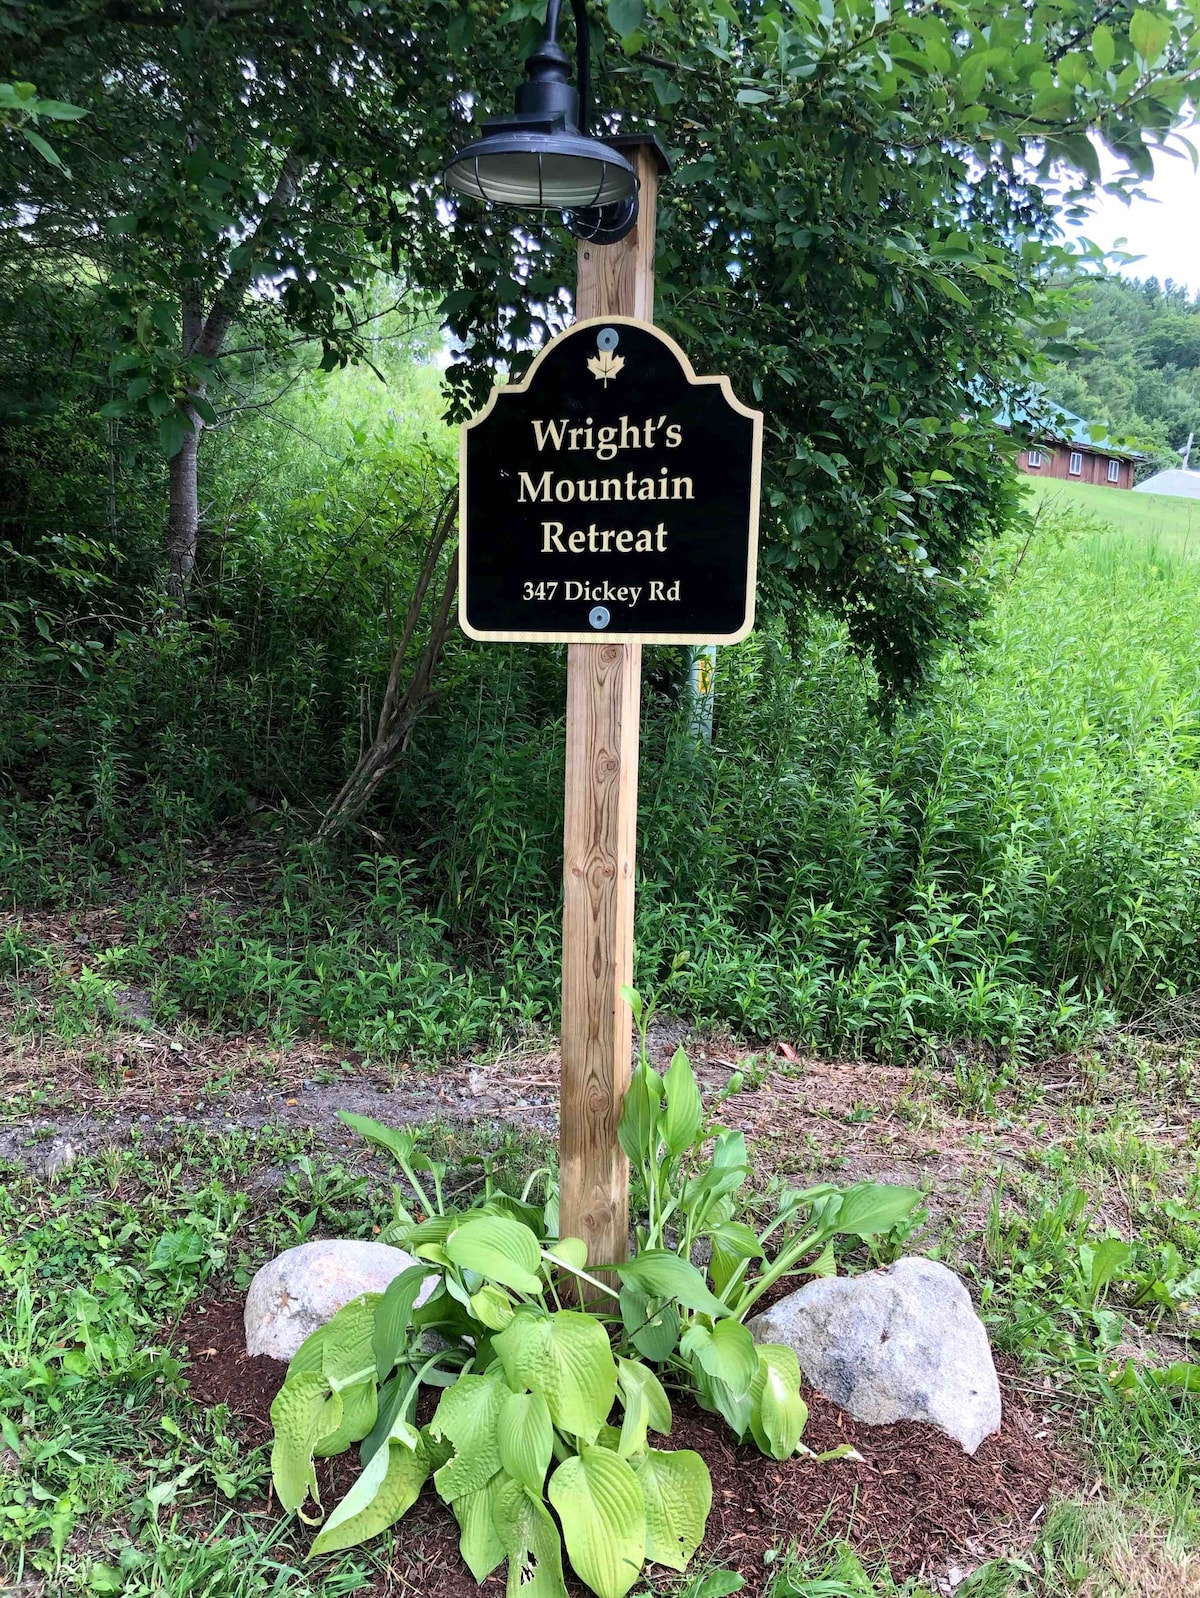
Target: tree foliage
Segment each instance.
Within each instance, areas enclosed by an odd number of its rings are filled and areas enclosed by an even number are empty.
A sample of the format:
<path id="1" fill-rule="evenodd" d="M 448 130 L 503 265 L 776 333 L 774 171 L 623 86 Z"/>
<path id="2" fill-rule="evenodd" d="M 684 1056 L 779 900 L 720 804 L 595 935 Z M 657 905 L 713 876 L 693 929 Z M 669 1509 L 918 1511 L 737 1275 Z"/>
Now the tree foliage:
<path id="1" fill-rule="evenodd" d="M 855 645 L 874 660 L 886 695 L 912 690 L 942 639 L 962 636 L 977 612 L 986 540 L 1012 511 L 1011 480 L 989 421 L 993 398 L 1024 379 L 1061 312 L 1045 285 L 1059 260 L 1053 209 L 1074 203 L 1098 181 L 1096 139 L 1123 161 L 1126 185 L 1151 175 L 1151 147 L 1168 136 L 1197 74 L 1196 0 L 1180 6 L 962 0 L 937 6 L 892 0 L 615 0 L 593 11 L 603 102 L 661 130 L 676 164 L 661 210 L 660 317 L 703 369 L 724 370 L 768 412 L 764 598 L 797 625 L 813 603 L 845 615 Z M 62 167 L 3 161 L 4 257 L 89 285 L 103 311 L 107 415 L 152 420 L 165 453 L 180 457 L 213 421 L 238 350 L 230 329 L 252 327 L 249 345 L 315 338 L 327 364 L 360 354 L 355 296 L 381 263 L 401 269 L 412 290 L 436 297 L 463 351 L 448 380 L 456 414 L 477 405 L 500 362 L 519 369 L 534 342 L 567 316 L 574 257 L 561 230 L 446 203 L 439 171 L 479 107 L 506 108 L 541 0 L 426 0 L 404 5 L 350 0 L 67 0 L 51 7 L 6 7 L 6 38 L 18 72 L 87 116 L 59 127 Z M 199 504 L 172 503 L 172 566 L 185 578 L 188 517 L 194 544 Z M 173 501 L 187 495 L 186 462 L 172 469 Z"/>
<path id="2" fill-rule="evenodd" d="M 1174 453 L 1184 448 L 1190 435 L 1200 436 L 1200 296 L 1192 296 L 1185 287 L 1151 278 L 1140 283 L 1109 276 L 1081 284 L 1077 308 L 1073 314 L 1075 352 L 1054 366 L 1045 379 L 1049 395 L 1090 421 L 1104 423 L 1114 436 L 1131 440 L 1159 458 L 1157 463 L 1178 464 Z"/>

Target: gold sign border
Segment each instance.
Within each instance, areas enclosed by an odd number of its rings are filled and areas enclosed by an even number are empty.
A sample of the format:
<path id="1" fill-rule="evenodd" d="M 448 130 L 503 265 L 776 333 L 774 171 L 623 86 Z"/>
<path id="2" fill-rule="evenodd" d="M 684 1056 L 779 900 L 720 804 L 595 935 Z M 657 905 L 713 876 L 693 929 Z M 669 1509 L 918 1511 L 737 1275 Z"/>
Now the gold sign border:
<path id="1" fill-rule="evenodd" d="M 494 385 L 486 407 L 476 416 L 460 425 L 459 456 L 459 575 L 458 622 L 463 632 L 474 640 L 521 643 L 562 643 L 731 644 L 744 640 L 754 628 L 759 527 L 763 413 L 738 401 L 727 376 L 697 376 L 686 353 L 673 339 L 651 323 L 625 315 L 588 318 L 575 323 L 547 343 L 534 360 L 521 384 Z M 468 431 L 486 419 L 502 394 L 527 392 L 541 363 L 559 343 L 582 329 L 599 326 L 631 326 L 648 331 L 676 356 L 691 386 L 720 385 L 731 408 L 753 421 L 749 541 L 747 568 L 748 613 L 744 625 L 732 634 L 614 632 L 607 629 L 563 632 L 480 631 L 470 626 L 466 618 L 467 494 L 466 456 Z"/>

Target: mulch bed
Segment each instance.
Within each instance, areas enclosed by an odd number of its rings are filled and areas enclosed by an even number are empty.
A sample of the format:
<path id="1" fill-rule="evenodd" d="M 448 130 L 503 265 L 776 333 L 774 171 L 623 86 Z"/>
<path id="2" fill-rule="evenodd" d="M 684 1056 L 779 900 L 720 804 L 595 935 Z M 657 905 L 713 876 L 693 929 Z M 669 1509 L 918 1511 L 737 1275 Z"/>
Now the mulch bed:
<path id="1" fill-rule="evenodd" d="M 1079 1485 L 1078 1466 L 1061 1440 L 1064 1419 L 1054 1403 L 1023 1384 L 1011 1361 L 999 1361 L 1005 1415 L 1001 1430 L 968 1458 L 957 1444 L 930 1426 L 906 1422 L 877 1428 L 858 1424 L 815 1391 L 805 1388 L 811 1415 L 803 1439 L 816 1453 L 848 1442 L 863 1455 L 863 1462 L 771 1461 L 735 1443 L 722 1422 L 681 1397 L 673 1397 L 675 1424 L 669 1446 L 695 1448 L 707 1462 L 713 1479 L 713 1507 L 702 1552 L 697 1557 L 742 1572 L 748 1598 L 763 1591 L 772 1569 L 763 1556 L 796 1540 L 802 1545 L 842 1538 L 868 1559 L 886 1558 L 896 1578 L 941 1572 L 951 1564 L 972 1568 L 990 1556 L 1026 1549 L 1051 1496 Z M 245 1422 L 256 1443 L 270 1434 L 269 1408 L 286 1368 L 274 1359 L 245 1355 L 241 1302 L 200 1302 L 189 1308 L 171 1341 L 188 1349 L 184 1367 L 192 1398 L 205 1405 L 224 1404 Z M 480 1592 L 457 1553 L 457 1526 L 434 1494 L 425 1492 L 402 1523 L 388 1577 L 377 1592 L 463 1598 Z M 354 1450 L 338 1459 L 317 1462 L 322 1501 L 332 1507 L 358 1473 Z M 502 1572 L 483 1585 L 484 1598 L 504 1592 Z"/>

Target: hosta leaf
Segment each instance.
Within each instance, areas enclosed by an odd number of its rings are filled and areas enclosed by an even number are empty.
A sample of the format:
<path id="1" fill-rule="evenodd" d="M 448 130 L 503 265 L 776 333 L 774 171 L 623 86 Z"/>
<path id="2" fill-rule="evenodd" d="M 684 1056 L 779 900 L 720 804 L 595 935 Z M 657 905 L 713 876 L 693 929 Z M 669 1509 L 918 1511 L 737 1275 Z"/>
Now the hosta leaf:
<path id="1" fill-rule="evenodd" d="M 494 1514 L 498 1492 L 509 1479 L 502 1471 L 483 1487 L 454 1500 L 452 1508 L 460 1528 L 460 1552 L 477 1583 L 481 1585 L 505 1558 L 505 1548 L 495 1524 Z"/>
<path id="2" fill-rule="evenodd" d="M 672 1251 L 663 1249 L 643 1250 L 632 1260 L 614 1267 L 622 1281 L 654 1297 L 676 1299 L 686 1307 L 716 1317 L 726 1316 L 731 1312 L 711 1292 L 698 1268 Z"/>
<path id="3" fill-rule="evenodd" d="M 721 1415 L 739 1441 L 744 1442 L 749 1434 L 753 1406 L 750 1393 L 736 1395 L 721 1381 L 708 1375 L 704 1370 L 693 1367 L 697 1396 L 702 1406 Z"/>
<path id="4" fill-rule="evenodd" d="M 357 1132 L 373 1145 L 389 1153 L 400 1162 L 411 1162 L 417 1134 L 413 1130 L 392 1128 L 358 1113 L 343 1110 L 337 1112 L 339 1120 Z"/>
<path id="5" fill-rule="evenodd" d="M 587 1246 L 583 1239 L 573 1237 L 566 1237 L 553 1242 L 548 1248 L 548 1252 L 556 1259 L 577 1271 L 585 1270 L 587 1263 Z"/>
<path id="6" fill-rule="evenodd" d="M 633 1071 L 624 1099 L 617 1137 L 625 1154 L 635 1166 L 654 1158 L 658 1149 L 663 1083 L 649 1065 L 640 1064 Z"/>
<path id="7" fill-rule="evenodd" d="M 709 1375 L 722 1381 L 736 1398 L 747 1394 L 760 1364 L 752 1336 L 745 1326 L 735 1320 L 723 1320 L 710 1330 L 701 1324 L 695 1324 L 685 1333 L 681 1342 L 681 1352 L 698 1363 Z"/>
<path id="8" fill-rule="evenodd" d="M 486 1327 L 494 1331 L 503 1330 L 511 1320 L 514 1310 L 514 1303 L 505 1290 L 488 1282 L 475 1294 L 470 1295 L 469 1302 L 471 1312 Z"/>
<path id="9" fill-rule="evenodd" d="M 419 1266 L 412 1266 L 400 1273 L 388 1286 L 375 1309 L 372 1342 L 377 1378 L 382 1383 L 386 1379 L 406 1346 L 415 1303 L 428 1274 Z"/>
<path id="10" fill-rule="evenodd" d="M 644 1451 L 647 1445 L 648 1405 L 645 1389 L 636 1385 L 632 1390 L 624 1395 L 624 1414 L 616 1451 L 624 1459 Z"/>
<path id="11" fill-rule="evenodd" d="M 416 1499 L 430 1472 L 430 1465 L 421 1448 L 413 1449 L 401 1442 L 391 1441 L 378 1449 L 351 1488 L 331 1513 L 311 1546 L 309 1557 L 353 1547 L 375 1536 L 399 1520 Z"/>
<path id="12" fill-rule="evenodd" d="M 449 1235 L 444 1245 L 447 1256 L 456 1266 L 475 1271 L 485 1278 L 524 1293 L 539 1294 L 543 1285 L 537 1273 L 541 1263 L 541 1250 L 535 1234 L 522 1223 L 503 1215 L 479 1215 L 466 1220 Z"/>
<path id="13" fill-rule="evenodd" d="M 455 1457 L 436 1472 L 435 1483 L 440 1496 L 447 1502 L 483 1487 L 501 1467 L 498 1437 L 498 1417 L 508 1390 L 499 1375 L 480 1376 L 468 1375 L 461 1378 L 443 1393 L 430 1428 L 435 1439 L 448 1439 L 455 1447 Z"/>
<path id="14" fill-rule="evenodd" d="M 365 1467 L 378 1449 L 387 1441 L 393 1427 L 400 1415 L 401 1408 L 410 1384 L 410 1374 L 407 1369 L 394 1376 L 379 1389 L 377 1399 L 377 1414 L 374 1426 L 362 1441 L 359 1455 L 361 1464 Z"/>
<path id="15" fill-rule="evenodd" d="M 886 1232 L 907 1217 L 924 1196 L 919 1190 L 906 1187 L 865 1182 L 845 1190 L 839 1205 L 831 1209 L 829 1223 L 825 1229 L 837 1234 L 867 1237 Z"/>
<path id="16" fill-rule="evenodd" d="M 703 1104 L 693 1069 L 685 1051 L 681 1047 L 675 1053 L 664 1078 L 667 1106 L 663 1124 L 663 1139 L 670 1154 L 678 1155 L 690 1148 L 699 1136 L 704 1120 Z"/>
<path id="17" fill-rule="evenodd" d="M 290 1512 L 299 1510 L 309 1495 L 319 1502 L 313 1459 L 314 1449 L 323 1437 L 335 1431 L 341 1419 L 342 1401 L 340 1394 L 331 1393 L 326 1379 L 319 1371 L 304 1371 L 293 1377 L 288 1377 L 271 1405 L 271 1417 L 274 1433 L 271 1461 L 272 1476 L 276 1494 L 284 1508 Z"/>
<path id="18" fill-rule="evenodd" d="M 494 1351 L 501 1361 L 510 1386 L 516 1389 L 531 1388 L 544 1394 L 554 1426 L 591 1443 L 610 1412 L 616 1392 L 617 1371 L 608 1339 L 601 1322 L 579 1311 L 559 1311 L 551 1315 L 522 1308 L 514 1316 L 508 1327 L 493 1338 Z"/>
<path id="19" fill-rule="evenodd" d="M 509 1393 L 501 1406 L 498 1424 L 499 1451 L 503 1467 L 512 1478 L 523 1483 L 536 1496 L 541 1496 L 552 1454 L 553 1430 L 548 1403 L 539 1390 L 531 1393 Z"/>
<path id="20" fill-rule="evenodd" d="M 777 1460 L 787 1460 L 795 1451 L 807 1420 L 807 1406 L 800 1395 L 800 1370 L 794 1350 L 784 1345 L 758 1344 L 759 1369 L 751 1385 L 751 1427 L 755 1440 L 762 1452 Z"/>
<path id="21" fill-rule="evenodd" d="M 665 1362 L 674 1351 L 680 1330 L 680 1318 L 674 1305 L 653 1299 L 633 1286 L 623 1286 L 620 1292 L 620 1305 L 623 1324 L 635 1347 L 643 1357 L 657 1363 Z"/>
<path id="22" fill-rule="evenodd" d="M 506 1598 L 567 1598 L 562 1568 L 562 1545 L 558 1530 L 543 1502 L 532 1497 L 521 1483 L 507 1480 L 498 1491 L 494 1503 L 494 1524 L 509 1557 Z"/>
<path id="23" fill-rule="evenodd" d="M 342 1406 L 340 1422 L 336 1428 L 317 1443 L 314 1452 L 319 1457 L 333 1457 L 355 1443 L 362 1441 L 372 1432 L 377 1420 L 378 1391 L 373 1370 L 365 1382 L 342 1388 L 339 1394 Z"/>
<path id="24" fill-rule="evenodd" d="M 631 1463 L 643 1495 L 646 1526 L 646 1559 L 683 1572 L 703 1538 L 712 1499 L 711 1476 L 701 1455 L 689 1450 L 665 1451 L 650 1449 L 646 1454 Z"/>
<path id="25" fill-rule="evenodd" d="M 608 1450 L 584 1446 L 578 1455 L 561 1463 L 550 1479 L 548 1497 L 559 1517 L 570 1562 L 578 1575 L 602 1598 L 622 1598 L 638 1577 L 645 1559 L 646 1523 L 644 1500 L 639 1483 L 628 1462 Z"/>
<path id="26" fill-rule="evenodd" d="M 618 1385 L 623 1396 L 627 1399 L 632 1392 L 639 1390 L 646 1396 L 647 1422 L 651 1429 L 664 1435 L 670 1435 L 672 1423 L 672 1412 L 668 1397 L 657 1375 L 641 1362 L 618 1357 Z"/>

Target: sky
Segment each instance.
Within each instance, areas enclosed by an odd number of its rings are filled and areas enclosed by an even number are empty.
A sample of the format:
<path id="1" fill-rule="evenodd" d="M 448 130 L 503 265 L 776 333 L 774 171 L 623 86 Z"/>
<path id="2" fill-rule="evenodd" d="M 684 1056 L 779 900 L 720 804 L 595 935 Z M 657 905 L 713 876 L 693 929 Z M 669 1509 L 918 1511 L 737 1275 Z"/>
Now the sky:
<path id="1" fill-rule="evenodd" d="M 1119 268 L 1123 275 L 1145 278 L 1151 276 L 1187 284 L 1194 294 L 1200 294 L 1200 172 L 1194 171 L 1188 156 L 1156 153 L 1154 180 L 1144 185 L 1149 198 L 1126 203 L 1108 194 L 1098 195 L 1087 224 L 1068 229 L 1069 234 L 1086 237 L 1108 250 L 1124 239 L 1123 250 L 1143 258 Z M 1115 174 L 1117 164 L 1102 150 L 1101 158 L 1105 179 Z M 1198 144 L 1200 129 L 1193 127 L 1189 135 Z"/>

